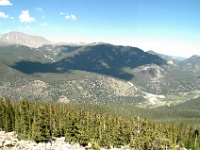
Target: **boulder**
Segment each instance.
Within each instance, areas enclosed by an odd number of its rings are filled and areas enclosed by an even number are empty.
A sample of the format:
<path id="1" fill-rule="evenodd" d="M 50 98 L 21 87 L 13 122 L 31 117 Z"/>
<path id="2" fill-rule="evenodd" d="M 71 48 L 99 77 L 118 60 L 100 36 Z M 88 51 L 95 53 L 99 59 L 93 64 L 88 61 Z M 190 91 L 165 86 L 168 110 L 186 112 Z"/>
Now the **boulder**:
<path id="1" fill-rule="evenodd" d="M 93 148 L 92 147 L 92 144 L 91 143 L 87 143 L 89 144 L 84 148 L 89 149 Z"/>
<path id="2" fill-rule="evenodd" d="M 7 139 L 9 138 L 5 139 L 2 143 L 3 146 L 8 147 L 14 147 L 15 146 L 12 140 L 13 139 Z"/>
<path id="3" fill-rule="evenodd" d="M 5 135 L 5 131 L 0 131 L 0 136 L 4 136 Z"/>
<path id="4" fill-rule="evenodd" d="M 65 143 L 61 146 L 61 150 L 67 150 L 71 149 L 71 145 L 69 143 Z"/>
<path id="5" fill-rule="evenodd" d="M 83 148 L 79 143 L 75 143 L 71 145 L 71 149 L 74 150 L 78 149 L 79 150 L 85 150 L 84 146 Z"/>
<path id="6" fill-rule="evenodd" d="M 61 138 L 56 138 L 55 143 L 57 145 L 61 145 L 65 143 L 65 137 L 59 137 Z"/>

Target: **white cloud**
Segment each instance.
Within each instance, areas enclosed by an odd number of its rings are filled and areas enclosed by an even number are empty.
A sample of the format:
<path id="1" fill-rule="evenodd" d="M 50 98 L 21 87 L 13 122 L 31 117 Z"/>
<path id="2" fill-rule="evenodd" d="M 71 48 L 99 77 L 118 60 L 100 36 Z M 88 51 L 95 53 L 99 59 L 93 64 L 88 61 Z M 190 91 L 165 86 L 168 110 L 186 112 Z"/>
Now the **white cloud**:
<path id="1" fill-rule="evenodd" d="M 68 15 L 64 17 L 66 18 L 64 19 L 70 20 L 72 18 L 70 17 L 72 16 Z"/>
<path id="2" fill-rule="evenodd" d="M 60 12 L 60 15 L 64 15 L 65 17 L 65 19 L 70 20 L 77 20 L 77 18 L 74 14 L 70 14 L 62 12 Z"/>
<path id="3" fill-rule="evenodd" d="M 11 6 L 13 4 L 8 0 L 0 0 L 0 6 Z"/>
<path id="4" fill-rule="evenodd" d="M 31 31 L 32 29 L 32 27 L 30 26 L 26 26 L 24 29 L 27 31 Z"/>
<path id="5" fill-rule="evenodd" d="M 11 20 L 15 19 L 13 18 L 15 17 L 10 17 Z"/>
<path id="6" fill-rule="evenodd" d="M 48 26 L 48 23 L 46 22 L 43 22 L 39 25 L 46 27 L 44 26 Z"/>
<path id="7" fill-rule="evenodd" d="M 76 20 L 78 18 L 73 14 L 69 14 L 71 15 L 67 15 L 66 14 L 65 19 L 70 20 Z"/>
<path id="8" fill-rule="evenodd" d="M 76 20 L 77 19 L 75 15 L 71 14 L 71 20 Z"/>
<path id="9" fill-rule="evenodd" d="M 31 17 L 28 10 L 24 10 L 24 12 L 23 10 L 19 16 L 20 22 L 21 22 L 24 23 L 22 22 L 29 23 L 34 22 L 37 20 L 35 18 Z"/>
<path id="10" fill-rule="evenodd" d="M 35 10 L 39 12 L 44 12 L 43 8 L 39 7 L 35 8 Z"/>
<path id="11" fill-rule="evenodd" d="M 4 13 L 5 12 L 0 12 L 0 18 L 1 18 L 5 19 L 9 17 L 10 16 Z"/>

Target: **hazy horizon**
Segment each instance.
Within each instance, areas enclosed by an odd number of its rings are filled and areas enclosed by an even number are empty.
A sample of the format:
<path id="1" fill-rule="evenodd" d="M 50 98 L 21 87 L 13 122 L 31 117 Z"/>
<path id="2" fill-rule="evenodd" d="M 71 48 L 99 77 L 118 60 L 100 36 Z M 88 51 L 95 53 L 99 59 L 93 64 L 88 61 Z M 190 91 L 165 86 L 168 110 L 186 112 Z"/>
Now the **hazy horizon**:
<path id="1" fill-rule="evenodd" d="M 0 0 L 0 35 L 9 31 L 15 31 L 24 32 L 28 34 L 43 36 L 54 41 L 61 41 L 71 43 L 84 42 L 82 43 L 104 42 L 119 45 L 127 45 L 141 48 L 146 51 L 151 50 L 160 53 L 172 56 L 187 57 L 194 55 L 200 55 L 200 32 L 199 28 L 200 22 L 200 1 L 196 0 L 186 1 L 188 0 L 171 0 L 167 1 L 157 0 L 153 1 L 145 0 L 128 0 L 124 1 L 118 0 L 112 0 L 108 1 L 104 0 L 100 1 L 92 0 L 83 1 L 79 0 L 75 1 L 69 0 L 60 0 L 59 2 L 54 0 L 48 2 L 32 0 L 22 2 L 18 0 Z"/>

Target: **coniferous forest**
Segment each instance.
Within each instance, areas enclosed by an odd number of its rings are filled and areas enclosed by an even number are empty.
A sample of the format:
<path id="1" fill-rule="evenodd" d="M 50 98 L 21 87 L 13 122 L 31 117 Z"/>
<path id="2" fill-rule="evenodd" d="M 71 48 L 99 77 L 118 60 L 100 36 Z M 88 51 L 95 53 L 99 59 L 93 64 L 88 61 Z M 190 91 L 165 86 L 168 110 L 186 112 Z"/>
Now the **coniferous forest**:
<path id="1" fill-rule="evenodd" d="M 175 147 L 183 147 L 194 150 L 200 149 L 200 126 L 196 125 L 194 126 L 182 123 L 178 124 L 162 123 L 150 121 L 146 119 L 143 119 L 137 116 L 130 118 L 121 117 L 116 115 L 109 115 L 98 110 L 96 111 L 90 111 L 87 107 L 70 104 L 66 104 L 24 100 L 18 101 L 4 100 L 0 100 L 0 129 L 7 132 L 14 131 L 17 133 L 19 139 L 34 140 L 37 142 L 46 142 L 53 140 L 57 137 L 65 136 L 67 142 L 71 143 L 78 142 L 84 146 L 91 142 L 93 149 L 98 149 L 101 147 L 109 148 L 110 146 L 119 147 L 125 145 L 129 145 L 132 149 L 139 150 L 150 150 L 175 149 Z"/>

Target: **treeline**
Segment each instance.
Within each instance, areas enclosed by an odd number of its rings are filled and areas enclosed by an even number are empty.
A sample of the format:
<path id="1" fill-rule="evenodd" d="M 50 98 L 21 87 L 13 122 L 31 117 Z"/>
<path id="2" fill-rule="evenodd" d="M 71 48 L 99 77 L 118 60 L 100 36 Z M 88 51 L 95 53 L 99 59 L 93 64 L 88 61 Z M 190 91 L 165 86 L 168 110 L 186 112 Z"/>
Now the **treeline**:
<path id="1" fill-rule="evenodd" d="M 76 105 L 70 104 L 48 103 L 36 101 L 28 101 L 24 100 L 18 101 L 4 100 L 0 100 L 0 128 L 5 131 L 15 131 L 17 134 L 19 139 L 34 140 L 37 142 L 48 142 L 58 137 L 65 136 L 67 142 L 73 143 L 74 142 L 78 142 L 84 146 L 91 142 L 94 149 L 98 149 L 101 147 L 109 148 L 111 146 L 119 147 L 123 145 L 128 145 L 133 149 L 140 150 L 147 150 L 152 149 L 156 150 L 165 149 L 174 149 L 176 146 L 189 148 L 195 150 L 200 149 L 200 126 L 191 126 L 184 124 L 177 125 L 173 124 L 170 125 L 152 122 L 138 117 L 135 117 L 131 119 L 100 113 L 90 112 L 85 106 L 81 107 Z"/>

